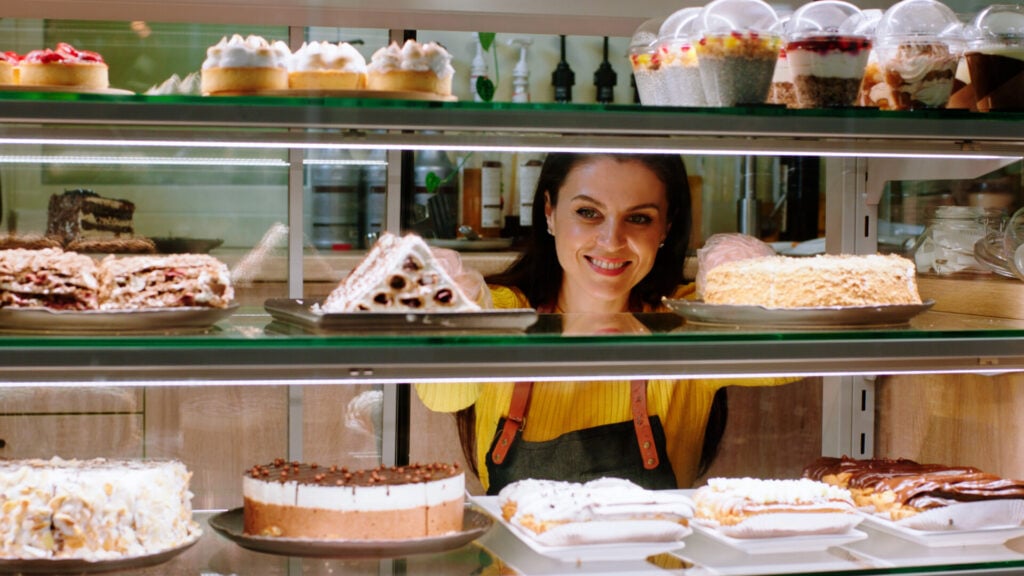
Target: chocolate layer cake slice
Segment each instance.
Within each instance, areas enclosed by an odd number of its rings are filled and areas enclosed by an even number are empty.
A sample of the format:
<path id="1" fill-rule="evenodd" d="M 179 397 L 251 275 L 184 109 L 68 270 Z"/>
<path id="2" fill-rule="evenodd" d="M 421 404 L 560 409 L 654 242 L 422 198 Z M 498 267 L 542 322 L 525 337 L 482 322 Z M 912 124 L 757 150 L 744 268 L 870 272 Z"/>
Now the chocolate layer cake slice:
<path id="1" fill-rule="evenodd" d="M 128 200 L 104 198 L 90 190 L 82 189 L 67 190 L 61 195 L 54 194 L 50 198 L 48 208 L 47 235 L 59 238 L 65 245 L 76 240 L 114 238 L 133 235 L 133 218 L 135 205 Z"/>
<path id="2" fill-rule="evenodd" d="M 50 248 L 39 250 L 16 249 L 0 250 L 0 306 L 24 308 L 46 308 L 60 310 L 87 310 L 98 308 L 98 283 L 96 263 L 92 258 L 72 252 L 64 252 L 59 249 Z"/>
<path id="3" fill-rule="evenodd" d="M 108 256 L 101 261 L 99 275 L 101 308 L 106 310 L 181 307 L 199 307 L 226 308 L 235 297 L 227 265 L 212 256 L 201 254 L 179 254 L 164 256 Z"/>

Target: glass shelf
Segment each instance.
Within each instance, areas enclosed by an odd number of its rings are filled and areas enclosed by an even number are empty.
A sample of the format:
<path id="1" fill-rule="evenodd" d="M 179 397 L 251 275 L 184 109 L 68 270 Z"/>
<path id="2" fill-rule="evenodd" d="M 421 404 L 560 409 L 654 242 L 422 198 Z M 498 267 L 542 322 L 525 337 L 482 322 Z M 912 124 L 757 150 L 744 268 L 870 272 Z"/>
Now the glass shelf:
<path id="1" fill-rule="evenodd" d="M 421 382 L 448 379 L 489 380 L 655 377 L 712 377 L 766 375 L 832 375 L 934 372 L 996 372 L 1024 369 L 1024 321 L 990 319 L 940 312 L 924 312 L 906 327 L 863 329 L 791 330 L 686 325 L 672 313 L 637 315 L 650 334 L 562 335 L 563 316 L 543 315 L 527 333 L 311 334 L 300 328 L 277 322 L 257 308 L 244 309 L 205 333 L 114 335 L 9 334 L 0 336 L 0 359 L 6 383 L 47 382 L 68 385 L 68 378 L 84 385 L 119 382 L 155 385 L 162 381 L 186 384 L 191 380 L 241 384 L 264 383 L 354 383 Z"/>
<path id="2" fill-rule="evenodd" d="M 5 124 L 0 142 L 34 142 L 80 138 L 100 143 L 171 140 L 194 145 L 250 142 L 267 147 L 330 147 L 467 149 L 621 149 L 709 154 L 796 154 L 859 157 L 983 157 L 1024 155 L 1024 141 L 1020 137 L 1024 113 L 974 113 L 956 110 L 894 112 L 860 108 L 828 110 L 791 110 L 774 105 L 731 108 L 658 108 L 622 105 L 482 103 L 337 98 L 157 96 L 10 92 L 0 94 Z M 238 131 L 173 131 L 183 126 L 246 128 Z M 383 130 L 412 130 L 412 134 L 376 133 Z M 358 131 L 335 133 L 315 132 L 327 128 Z M 168 128 L 172 131 L 139 130 L 140 126 Z M 37 124 L 52 125 L 46 132 L 39 132 Z"/>

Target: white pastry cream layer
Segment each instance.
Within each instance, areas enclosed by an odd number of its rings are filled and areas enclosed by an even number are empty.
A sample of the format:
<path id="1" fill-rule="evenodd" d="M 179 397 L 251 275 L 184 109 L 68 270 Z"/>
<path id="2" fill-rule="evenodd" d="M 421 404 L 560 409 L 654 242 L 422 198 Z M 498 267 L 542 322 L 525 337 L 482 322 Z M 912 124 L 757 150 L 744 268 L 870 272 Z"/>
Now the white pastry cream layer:
<path id="1" fill-rule="evenodd" d="M 216 44 L 208 48 L 206 58 L 202 65 L 202 69 L 218 68 L 287 68 L 291 53 L 287 45 L 280 41 L 269 42 L 261 36 L 251 35 L 244 38 L 240 35 L 236 34 L 228 38 L 223 38 Z"/>
<path id="2" fill-rule="evenodd" d="M 404 44 L 400 45 L 394 42 L 376 51 L 371 58 L 368 70 L 375 72 L 384 73 L 396 71 L 418 71 L 422 72 L 431 71 L 439 78 L 451 78 L 454 74 L 454 69 L 451 65 L 451 57 L 447 50 L 435 42 L 420 43 L 413 40 L 407 40 Z"/>
<path id="3" fill-rule="evenodd" d="M 340 511 L 388 511 L 412 509 L 465 498 L 464 474 L 459 474 L 453 477 L 427 482 L 391 485 L 353 486 L 317 485 L 292 481 L 281 482 L 273 479 L 255 479 L 246 474 L 243 479 L 243 494 L 246 499 L 272 505 Z"/>
<path id="4" fill-rule="evenodd" d="M 289 58 L 288 67 L 290 71 L 329 71 L 351 73 L 365 73 L 367 69 L 365 58 L 350 44 L 313 41 L 304 44 Z"/>

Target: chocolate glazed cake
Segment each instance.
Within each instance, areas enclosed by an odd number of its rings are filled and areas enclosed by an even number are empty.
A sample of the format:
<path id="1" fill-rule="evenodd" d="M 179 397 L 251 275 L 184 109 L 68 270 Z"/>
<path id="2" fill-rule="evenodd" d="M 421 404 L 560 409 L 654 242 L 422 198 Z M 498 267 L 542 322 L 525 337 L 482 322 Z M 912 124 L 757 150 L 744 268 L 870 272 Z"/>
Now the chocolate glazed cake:
<path id="1" fill-rule="evenodd" d="M 48 208 L 47 235 L 58 238 L 65 244 L 84 239 L 105 239 L 134 235 L 133 218 L 135 205 L 128 200 L 103 198 L 91 190 L 83 189 L 65 190 L 63 194 L 50 196 Z"/>
<path id="2" fill-rule="evenodd" d="M 464 506 L 464 475 L 457 465 L 434 463 L 351 471 L 343 467 L 277 460 L 268 464 L 252 466 L 243 476 L 244 509 L 243 510 L 245 534 L 326 540 L 393 540 L 437 536 L 461 530 Z"/>

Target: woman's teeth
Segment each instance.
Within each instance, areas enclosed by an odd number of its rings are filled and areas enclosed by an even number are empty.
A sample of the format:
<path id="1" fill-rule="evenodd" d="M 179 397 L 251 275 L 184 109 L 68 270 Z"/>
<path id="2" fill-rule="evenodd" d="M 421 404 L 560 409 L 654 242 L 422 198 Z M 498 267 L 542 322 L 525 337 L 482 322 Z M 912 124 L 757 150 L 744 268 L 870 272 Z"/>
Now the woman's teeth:
<path id="1" fill-rule="evenodd" d="M 627 261 L 611 262 L 603 260 L 591 258 L 590 262 L 597 267 L 608 270 L 616 270 L 625 267 L 628 263 Z"/>

